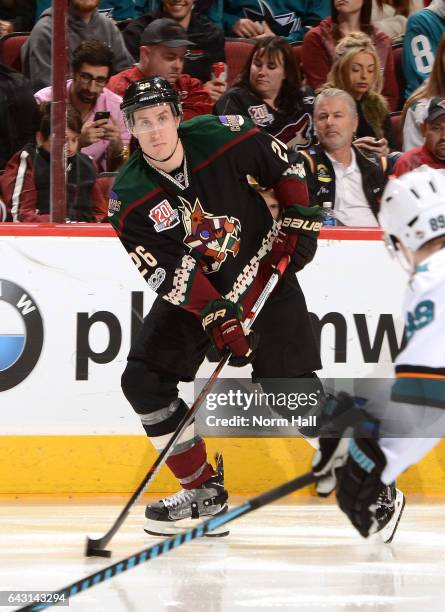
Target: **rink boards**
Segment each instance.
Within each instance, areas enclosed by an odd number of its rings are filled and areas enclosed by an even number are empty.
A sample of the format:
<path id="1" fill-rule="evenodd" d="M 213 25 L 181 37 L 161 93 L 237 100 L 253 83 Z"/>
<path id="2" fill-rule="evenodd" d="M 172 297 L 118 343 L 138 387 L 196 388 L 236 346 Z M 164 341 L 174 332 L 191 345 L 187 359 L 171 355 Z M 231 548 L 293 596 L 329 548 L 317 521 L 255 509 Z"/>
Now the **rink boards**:
<path id="1" fill-rule="evenodd" d="M 132 490 L 155 457 L 141 431 L 140 423 L 120 391 L 120 380 L 131 341 L 153 301 L 154 293 L 149 289 L 108 225 L 42 226 L 0 225 L 0 402 L 2 418 L 0 493 L 118 493 Z M 316 259 L 299 277 L 320 340 L 323 365 L 322 376 L 340 378 L 392 376 L 392 359 L 400 344 L 403 331 L 401 308 L 405 279 L 397 264 L 388 258 L 378 230 L 324 230 Z M 231 491 L 239 494 L 262 490 L 307 469 L 312 451 L 303 440 L 275 438 L 219 438 L 209 438 L 209 450 L 223 449 Z M 432 494 L 444 493 L 442 448 L 438 447 L 423 463 L 405 476 L 407 491 Z M 170 491 L 175 487 L 167 469 L 162 470 L 151 490 Z M 203 379 L 210 374 L 215 364 L 204 363 L 199 374 Z M 193 397 L 193 388 L 183 388 L 187 400 Z"/>

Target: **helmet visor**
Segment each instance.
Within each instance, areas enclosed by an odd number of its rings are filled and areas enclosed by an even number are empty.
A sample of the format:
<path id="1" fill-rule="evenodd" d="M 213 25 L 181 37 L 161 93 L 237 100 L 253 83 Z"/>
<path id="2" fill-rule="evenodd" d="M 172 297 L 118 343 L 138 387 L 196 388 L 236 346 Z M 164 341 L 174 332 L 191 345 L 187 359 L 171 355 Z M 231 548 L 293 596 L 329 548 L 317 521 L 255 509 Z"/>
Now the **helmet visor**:
<path id="1" fill-rule="evenodd" d="M 176 118 L 177 114 L 173 103 L 160 103 L 162 104 L 150 105 L 141 108 L 140 105 L 131 106 L 125 109 L 125 121 L 127 128 L 132 135 L 136 137 L 141 134 L 154 131 L 164 130 L 173 126 L 176 128 Z"/>

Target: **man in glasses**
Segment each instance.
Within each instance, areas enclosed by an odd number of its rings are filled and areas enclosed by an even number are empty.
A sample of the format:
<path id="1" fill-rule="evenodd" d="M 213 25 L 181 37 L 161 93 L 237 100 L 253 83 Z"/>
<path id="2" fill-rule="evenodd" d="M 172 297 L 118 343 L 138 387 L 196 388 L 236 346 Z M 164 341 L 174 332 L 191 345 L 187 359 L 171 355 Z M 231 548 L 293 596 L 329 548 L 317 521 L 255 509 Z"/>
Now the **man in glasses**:
<path id="1" fill-rule="evenodd" d="M 68 101 L 80 114 L 82 118 L 82 130 L 79 142 L 82 153 L 88 155 L 94 159 L 100 171 L 114 171 L 121 165 L 127 155 L 130 136 L 124 124 L 120 110 L 121 97 L 106 88 L 113 62 L 113 53 L 106 44 L 93 40 L 83 42 L 73 54 L 72 69 L 72 79 L 67 82 Z M 48 87 L 36 92 L 35 97 L 38 103 L 52 101 L 52 88 Z"/>

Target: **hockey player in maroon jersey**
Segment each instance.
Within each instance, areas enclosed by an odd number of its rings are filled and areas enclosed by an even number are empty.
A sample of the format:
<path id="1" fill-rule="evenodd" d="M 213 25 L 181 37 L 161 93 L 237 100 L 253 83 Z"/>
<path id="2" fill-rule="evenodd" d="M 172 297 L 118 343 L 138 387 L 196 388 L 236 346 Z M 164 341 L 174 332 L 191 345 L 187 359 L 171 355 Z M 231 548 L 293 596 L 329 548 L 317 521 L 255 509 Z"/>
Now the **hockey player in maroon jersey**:
<path id="1" fill-rule="evenodd" d="M 267 380 L 309 378 L 319 385 L 315 372 L 321 365 L 304 297 L 294 273 L 311 261 L 315 254 L 320 224 L 320 208 L 309 206 L 303 167 L 289 164 L 286 147 L 245 118 L 237 116 L 201 116 L 180 124 L 181 110 L 178 94 L 167 81 L 158 77 L 150 77 L 134 83 L 126 91 L 122 107 L 129 129 L 141 145 L 119 172 L 110 198 L 109 215 L 123 245 L 149 286 L 158 296 L 131 348 L 122 378 L 123 392 L 140 418 L 145 431 L 158 452 L 164 448 L 189 407 L 178 395 L 178 381 L 192 381 L 211 344 L 219 351 L 231 350 L 231 365 L 242 366 L 252 362 L 253 376 L 267 389 Z M 192 422 L 180 437 L 167 464 L 182 486 L 182 491 L 146 507 L 146 532 L 154 534 L 174 533 L 189 519 L 215 515 L 227 510 L 227 493 L 224 487 L 222 463 L 218 462 L 216 472 L 207 460 L 205 441 L 196 434 Z M 272 267 L 285 253 L 291 256 L 290 267 L 253 325 L 254 333 L 245 332 L 242 323 L 272 272 Z M 266 188 L 273 188 L 282 210 L 280 223 L 274 221 L 262 197 L 247 183 L 246 174 L 254 177 Z"/>

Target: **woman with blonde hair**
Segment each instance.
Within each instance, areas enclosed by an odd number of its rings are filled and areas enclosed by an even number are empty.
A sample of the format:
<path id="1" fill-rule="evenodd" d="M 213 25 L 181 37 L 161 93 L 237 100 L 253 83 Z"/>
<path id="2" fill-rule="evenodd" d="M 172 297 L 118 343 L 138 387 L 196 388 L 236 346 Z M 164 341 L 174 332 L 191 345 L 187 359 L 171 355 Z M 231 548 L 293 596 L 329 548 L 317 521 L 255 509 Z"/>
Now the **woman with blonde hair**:
<path id="1" fill-rule="evenodd" d="M 437 49 L 431 73 L 428 79 L 421 84 L 411 95 L 405 103 L 403 110 L 401 122 L 403 129 L 403 150 L 405 151 L 422 145 L 424 141 L 420 126 L 423 122 L 425 112 L 431 99 L 437 97 L 445 97 L 445 35 L 443 35 Z"/>
<path id="2" fill-rule="evenodd" d="M 385 155 L 396 148 L 388 106 L 385 98 L 381 95 L 382 83 L 382 75 L 379 58 L 375 48 L 368 36 L 361 32 L 353 32 L 341 40 L 336 49 L 334 62 L 328 76 L 328 80 L 320 90 L 327 88 L 335 88 L 347 91 L 355 99 L 358 117 L 357 139 L 354 144 L 379 155 Z"/>
<path id="3" fill-rule="evenodd" d="M 331 0 L 331 15 L 321 21 L 319 25 L 311 28 L 304 37 L 302 48 L 302 66 L 308 85 L 315 90 L 324 84 L 335 57 L 335 48 L 343 38 L 354 32 L 361 32 L 369 36 L 377 51 L 382 69 L 384 82 L 382 93 L 388 101 L 391 110 L 397 110 L 399 99 L 398 84 L 395 71 L 394 58 L 391 42 L 388 36 L 376 28 L 371 19 L 372 0 Z"/>

